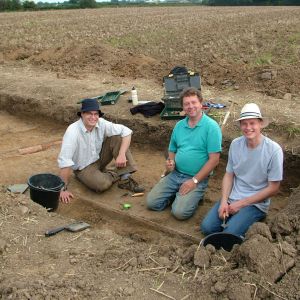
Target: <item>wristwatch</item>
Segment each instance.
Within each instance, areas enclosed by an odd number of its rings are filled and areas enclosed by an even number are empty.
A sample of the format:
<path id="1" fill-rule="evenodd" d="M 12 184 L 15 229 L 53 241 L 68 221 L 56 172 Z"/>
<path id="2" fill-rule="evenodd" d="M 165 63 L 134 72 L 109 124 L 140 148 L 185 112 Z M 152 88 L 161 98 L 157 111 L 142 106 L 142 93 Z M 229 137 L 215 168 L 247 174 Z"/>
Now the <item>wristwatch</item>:
<path id="1" fill-rule="evenodd" d="M 197 179 L 198 178 L 192 177 L 193 182 L 196 184 L 200 183 L 199 182 Z"/>
<path id="2" fill-rule="evenodd" d="M 62 189 L 62 191 L 67 191 L 67 185 L 66 183 Z"/>

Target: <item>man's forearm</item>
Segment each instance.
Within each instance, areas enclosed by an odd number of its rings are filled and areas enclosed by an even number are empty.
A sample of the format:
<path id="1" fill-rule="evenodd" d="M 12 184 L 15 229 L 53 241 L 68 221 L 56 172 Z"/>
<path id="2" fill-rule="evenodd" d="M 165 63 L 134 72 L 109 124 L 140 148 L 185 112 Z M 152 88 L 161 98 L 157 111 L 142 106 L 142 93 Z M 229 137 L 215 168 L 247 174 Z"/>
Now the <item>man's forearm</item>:
<path id="1" fill-rule="evenodd" d="M 170 152 L 169 150 L 168 155 L 168 159 L 173 160 L 175 160 L 175 153 L 174 152 Z"/>
<path id="2" fill-rule="evenodd" d="M 220 154 L 218 153 L 212 153 L 214 154 L 210 154 L 209 160 L 206 163 L 197 174 L 196 173 L 194 177 L 199 181 L 199 182 L 206 178 L 214 169 L 217 165 L 218 165 L 219 161 Z"/>
<path id="3" fill-rule="evenodd" d="M 122 140 L 119 152 L 120 155 L 125 155 L 125 154 L 129 148 L 131 141 L 131 135 L 127 135 L 129 136 L 122 137 Z"/>
<path id="4" fill-rule="evenodd" d="M 259 203 L 270 197 L 275 195 L 278 193 L 280 185 L 280 184 L 279 180 L 278 182 L 269 182 L 267 187 L 255 194 L 251 196 L 240 200 L 240 204 L 244 207 L 254 204 Z"/>
<path id="5" fill-rule="evenodd" d="M 234 176 L 233 173 L 228 173 L 226 172 L 223 178 L 222 183 L 222 193 L 221 202 L 225 203 L 227 202 L 232 189 Z"/>
<path id="6" fill-rule="evenodd" d="M 72 168 L 71 167 L 68 167 L 60 169 L 60 176 L 63 181 L 64 181 L 65 185 L 68 185 L 70 177 L 71 177 L 72 172 Z"/>

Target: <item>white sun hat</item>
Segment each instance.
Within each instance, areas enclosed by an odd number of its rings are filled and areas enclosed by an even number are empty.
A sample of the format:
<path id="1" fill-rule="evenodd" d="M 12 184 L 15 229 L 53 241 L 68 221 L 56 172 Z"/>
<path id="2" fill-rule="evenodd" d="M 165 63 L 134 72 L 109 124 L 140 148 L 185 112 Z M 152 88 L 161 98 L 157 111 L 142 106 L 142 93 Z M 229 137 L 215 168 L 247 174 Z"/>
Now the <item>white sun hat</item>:
<path id="1" fill-rule="evenodd" d="M 253 103 L 249 103 L 245 104 L 241 111 L 240 116 L 240 118 L 235 121 L 238 122 L 238 125 L 241 120 L 257 118 L 262 120 L 262 128 L 264 128 L 269 125 L 269 120 L 266 118 L 262 116 L 260 109 L 257 104 Z"/>

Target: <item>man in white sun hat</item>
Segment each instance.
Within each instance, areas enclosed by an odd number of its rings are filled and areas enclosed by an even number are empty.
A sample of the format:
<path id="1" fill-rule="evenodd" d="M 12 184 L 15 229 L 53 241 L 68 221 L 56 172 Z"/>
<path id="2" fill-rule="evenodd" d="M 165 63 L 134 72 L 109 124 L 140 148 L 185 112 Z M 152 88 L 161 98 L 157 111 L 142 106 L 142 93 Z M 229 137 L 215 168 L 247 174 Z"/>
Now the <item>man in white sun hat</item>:
<path id="1" fill-rule="evenodd" d="M 283 152 L 281 148 L 278 144 L 262 134 L 261 130 L 269 124 L 268 120 L 263 117 L 258 106 L 254 103 L 248 103 L 241 110 L 240 118 L 236 120 L 243 134 L 244 135 L 233 140 L 230 146 L 227 167 L 222 183 L 222 193 L 221 200 L 208 212 L 201 225 L 201 230 L 205 235 L 222 231 L 240 236 L 244 236 L 250 226 L 254 223 L 262 219 L 266 216 L 270 202 L 270 197 L 278 193 L 283 174 Z M 225 218 L 226 226 L 221 226 Z"/>

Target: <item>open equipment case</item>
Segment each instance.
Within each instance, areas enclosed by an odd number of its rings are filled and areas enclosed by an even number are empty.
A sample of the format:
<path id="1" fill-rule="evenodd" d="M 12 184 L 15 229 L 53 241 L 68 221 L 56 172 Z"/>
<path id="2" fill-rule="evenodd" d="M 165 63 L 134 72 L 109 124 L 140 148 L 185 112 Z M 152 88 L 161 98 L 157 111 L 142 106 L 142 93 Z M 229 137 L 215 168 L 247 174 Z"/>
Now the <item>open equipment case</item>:
<path id="1" fill-rule="evenodd" d="M 182 113 L 183 109 L 180 100 L 179 96 L 183 89 L 189 87 L 193 87 L 197 89 L 201 90 L 201 79 L 199 73 L 197 72 L 188 71 L 186 67 L 174 67 L 168 75 L 163 77 L 164 91 L 164 95 L 162 100 L 165 104 L 165 108 L 160 114 L 161 119 L 169 120 L 172 119 L 182 119 L 186 117 Z"/>

